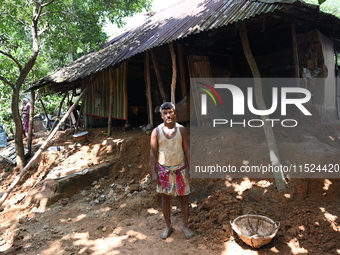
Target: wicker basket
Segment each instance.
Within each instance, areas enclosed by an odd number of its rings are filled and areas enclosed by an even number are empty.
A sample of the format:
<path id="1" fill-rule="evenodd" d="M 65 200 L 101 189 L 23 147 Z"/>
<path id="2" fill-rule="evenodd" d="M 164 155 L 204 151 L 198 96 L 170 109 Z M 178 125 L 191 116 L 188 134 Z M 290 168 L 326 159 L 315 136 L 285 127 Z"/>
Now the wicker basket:
<path id="1" fill-rule="evenodd" d="M 264 245 L 269 243 L 275 236 L 278 230 L 280 224 L 275 222 L 267 217 L 255 214 L 249 214 L 255 211 L 249 211 L 247 215 L 243 215 L 238 217 L 232 222 L 230 222 L 232 229 L 236 232 L 240 239 L 250 246 L 254 248 L 258 248 Z"/>

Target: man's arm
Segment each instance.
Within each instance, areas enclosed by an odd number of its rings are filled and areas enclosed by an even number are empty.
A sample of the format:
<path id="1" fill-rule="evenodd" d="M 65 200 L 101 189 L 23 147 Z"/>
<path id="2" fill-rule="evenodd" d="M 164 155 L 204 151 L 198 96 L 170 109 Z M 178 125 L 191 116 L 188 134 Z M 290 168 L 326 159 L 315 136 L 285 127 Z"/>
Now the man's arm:
<path id="1" fill-rule="evenodd" d="M 184 126 L 180 126 L 180 130 L 182 137 L 182 145 L 185 156 L 188 172 L 189 181 L 191 180 L 190 167 L 190 152 L 189 137 L 188 133 L 185 128 Z"/>
<path id="2" fill-rule="evenodd" d="M 152 131 L 151 136 L 150 147 L 150 157 L 151 169 L 151 173 L 152 179 L 155 183 L 160 185 L 157 166 L 158 158 L 158 147 L 157 132 L 157 128 L 156 128 Z"/>

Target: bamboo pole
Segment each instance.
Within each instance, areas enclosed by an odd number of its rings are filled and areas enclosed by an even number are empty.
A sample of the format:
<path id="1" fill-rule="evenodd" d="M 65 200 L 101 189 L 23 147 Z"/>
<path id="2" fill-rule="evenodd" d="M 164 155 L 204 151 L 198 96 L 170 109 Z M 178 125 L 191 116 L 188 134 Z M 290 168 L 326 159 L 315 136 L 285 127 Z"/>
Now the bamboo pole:
<path id="1" fill-rule="evenodd" d="M 244 54 L 247 60 L 252 73 L 255 80 L 254 84 L 255 90 L 255 100 L 257 105 L 260 110 L 264 110 L 267 109 L 264 101 L 262 89 L 262 84 L 261 75 L 254 57 L 250 47 L 245 22 L 238 24 L 239 33 L 241 38 Z M 270 159 L 273 166 L 279 166 L 281 165 L 277 146 L 273 130 L 270 123 L 265 120 L 269 117 L 264 115 L 260 117 L 264 123 L 263 127 L 264 131 L 269 152 Z M 284 190 L 286 187 L 284 180 L 284 177 L 282 171 L 276 172 L 275 170 L 274 175 L 276 187 L 279 191 Z"/>
<path id="2" fill-rule="evenodd" d="M 54 128 L 56 127 L 57 123 L 60 119 L 60 116 L 62 108 L 63 103 L 67 95 L 68 101 L 72 102 L 72 98 L 70 101 L 68 96 L 69 96 L 68 91 L 70 86 L 68 86 L 64 96 L 63 97 L 59 105 L 57 116 L 57 117 L 54 121 L 53 125 L 52 125 L 50 133 L 53 132 Z M 71 118 L 69 119 L 70 125 L 72 128 L 72 123 Z"/>
<path id="3" fill-rule="evenodd" d="M 57 118 L 60 118 L 61 110 L 62 110 L 62 106 L 66 98 L 66 96 L 68 97 L 69 93 L 68 95 L 69 87 L 71 86 L 68 86 L 64 96 L 63 97 L 59 105 Z M 69 98 L 68 99 L 68 101 L 70 101 Z"/>
<path id="4" fill-rule="evenodd" d="M 176 82 L 177 76 L 176 59 L 176 55 L 174 49 L 172 41 L 171 43 L 170 41 L 169 46 L 171 55 L 172 63 L 172 74 L 171 91 L 171 101 L 174 105 L 176 103 L 175 98 Z"/>
<path id="5" fill-rule="evenodd" d="M 181 95 L 183 99 L 186 94 L 187 94 L 187 90 L 186 79 L 185 70 L 183 54 L 183 47 L 181 44 L 177 44 L 177 48 L 179 61 L 179 77 L 181 89 Z"/>
<path id="6" fill-rule="evenodd" d="M 157 82 L 161 96 L 162 102 L 166 102 L 167 100 L 165 93 L 159 68 L 153 50 L 151 50 L 151 57 L 152 61 L 156 76 L 157 80 Z"/>
<path id="7" fill-rule="evenodd" d="M 150 56 L 149 51 L 146 51 L 145 56 L 145 70 L 146 74 L 145 75 L 146 79 L 145 84 L 146 82 L 146 94 L 148 106 L 148 119 L 149 117 L 148 124 L 149 124 L 153 127 L 154 126 L 153 119 L 152 100 L 151 93 L 151 89 L 150 70 Z"/>
<path id="8" fill-rule="evenodd" d="M 18 183 L 25 173 L 30 169 L 47 146 L 50 140 L 52 139 L 59 129 L 59 128 L 66 120 L 70 114 L 84 95 L 86 94 L 90 87 L 91 83 L 90 83 L 79 96 L 74 103 L 68 110 L 61 120 L 58 124 L 56 128 L 52 131 L 48 137 L 35 154 L 25 166 L 19 174 L 14 180 L 3 195 L 2 196 L 0 200 L 0 207 L 6 199 L 10 193 Z"/>
<path id="9" fill-rule="evenodd" d="M 44 104 L 42 100 L 43 99 L 39 99 L 40 102 L 44 111 L 46 117 L 48 121 L 47 122 L 47 126 L 45 127 L 48 127 L 51 121 L 51 120 L 48 116 L 48 114 Z"/>

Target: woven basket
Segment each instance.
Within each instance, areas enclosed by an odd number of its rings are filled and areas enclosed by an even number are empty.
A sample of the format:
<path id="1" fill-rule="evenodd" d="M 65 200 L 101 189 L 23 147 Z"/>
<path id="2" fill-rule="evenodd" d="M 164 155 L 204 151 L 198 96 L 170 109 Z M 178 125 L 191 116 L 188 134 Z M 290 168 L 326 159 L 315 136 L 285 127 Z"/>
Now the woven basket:
<path id="1" fill-rule="evenodd" d="M 250 246 L 254 248 L 258 248 L 264 245 L 269 243 L 275 236 L 279 228 L 279 222 L 275 222 L 268 217 L 255 214 L 249 214 L 255 211 L 249 211 L 247 215 L 243 215 L 238 217 L 233 220 L 235 221 L 230 222 L 232 229 L 236 232 L 240 239 Z"/>

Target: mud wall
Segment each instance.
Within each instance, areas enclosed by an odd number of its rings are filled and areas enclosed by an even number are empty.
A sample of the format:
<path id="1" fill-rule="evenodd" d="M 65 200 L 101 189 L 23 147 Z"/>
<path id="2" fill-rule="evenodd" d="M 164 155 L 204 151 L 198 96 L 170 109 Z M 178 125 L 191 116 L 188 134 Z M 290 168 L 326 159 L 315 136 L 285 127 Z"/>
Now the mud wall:
<path id="1" fill-rule="evenodd" d="M 319 122 L 331 122 L 336 120 L 336 81 L 334 67 L 335 67 L 334 50 L 333 42 L 317 30 L 313 30 L 305 33 L 298 34 L 298 46 L 300 67 L 302 67 L 302 76 L 305 76 L 306 83 L 300 85 L 309 89 L 312 94 L 312 98 L 310 107 L 317 111 L 317 118 Z"/>

